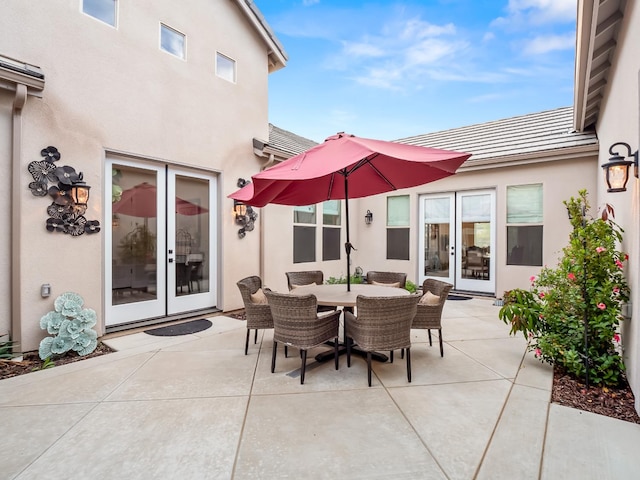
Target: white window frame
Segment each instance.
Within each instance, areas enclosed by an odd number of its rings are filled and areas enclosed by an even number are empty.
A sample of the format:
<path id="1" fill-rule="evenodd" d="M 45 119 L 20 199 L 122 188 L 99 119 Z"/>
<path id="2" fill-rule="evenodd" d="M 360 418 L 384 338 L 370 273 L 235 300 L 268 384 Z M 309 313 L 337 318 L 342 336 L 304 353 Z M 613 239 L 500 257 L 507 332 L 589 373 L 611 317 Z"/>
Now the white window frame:
<path id="1" fill-rule="evenodd" d="M 187 38 L 185 34 L 174 28 L 164 23 L 160 22 L 159 39 L 159 46 L 160 50 L 164 52 L 182 60 L 186 60 L 187 50 Z M 180 55 L 172 50 L 168 49 L 163 46 L 163 32 L 166 32 L 173 34 L 177 37 L 175 38 L 182 37 L 182 51 Z"/>
<path id="2" fill-rule="evenodd" d="M 93 15 L 85 10 L 84 6 L 87 0 L 80 0 L 80 9 L 81 13 L 85 15 L 106 25 L 108 25 L 114 28 L 117 28 L 118 20 L 119 0 L 106 0 L 113 3 L 113 24 L 108 22 L 103 18 Z M 94 2 L 102 0 L 91 0 Z"/>
<path id="3" fill-rule="evenodd" d="M 232 83 L 236 84 L 237 74 L 237 64 L 236 60 L 226 55 L 216 51 L 215 70 L 216 76 Z M 231 78 L 221 72 L 220 65 L 220 59 L 224 59 L 229 61 L 232 65 L 232 73 Z"/>

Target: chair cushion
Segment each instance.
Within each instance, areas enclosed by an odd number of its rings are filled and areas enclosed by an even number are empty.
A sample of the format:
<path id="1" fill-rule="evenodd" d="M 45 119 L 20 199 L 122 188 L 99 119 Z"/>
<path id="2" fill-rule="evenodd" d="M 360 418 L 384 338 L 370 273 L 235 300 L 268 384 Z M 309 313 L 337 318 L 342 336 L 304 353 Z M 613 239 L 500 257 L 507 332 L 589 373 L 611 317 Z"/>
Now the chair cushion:
<path id="1" fill-rule="evenodd" d="M 250 295 L 252 303 L 257 304 L 268 304 L 267 298 L 262 289 L 260 287 L 256 292 Z"/>
<path id="2" fill-rule="evenodd" d="M 440 296 L 434 294 L 429 291 L 426 291 L 426 292 L 420 299 L 418 303 L 420 304 L 429 305 L 439 305 L 440 301 Z"/>
<path id="3" fill-rule="evenodd" d="M 291 284 L 291 288 L 303 287 L 310 286 L 314 286 L 318 285 L 314 282 L 311 282 L 313 283 L 303 285 L 293 284 Z"/>
<path id="4" fill-rule="evenodd" d="M 390 283 L 384 283 L 373 281 L 372 280 L 371 284 L 374 285 L 390 287 L 399 288 L 400 286 L 400 282 Z"/>

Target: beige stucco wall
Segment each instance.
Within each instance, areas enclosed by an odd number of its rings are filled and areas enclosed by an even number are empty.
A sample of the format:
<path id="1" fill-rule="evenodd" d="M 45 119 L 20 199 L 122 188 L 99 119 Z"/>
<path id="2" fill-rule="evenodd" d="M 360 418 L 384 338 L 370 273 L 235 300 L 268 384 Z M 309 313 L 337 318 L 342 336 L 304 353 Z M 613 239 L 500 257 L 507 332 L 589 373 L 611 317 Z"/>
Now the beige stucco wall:
<path id="1" fill-rule="evenodd" d="M 386 260 L 386 195 L 350 200 L 351 242 L 358 250 L 352 252 L 351 274 L 356 266 L 362 267 L 363 271 L 374 270 L 398 271 L 407 272 L 409 280 L 415 282 L 418 277 L 418 198 L 422 194 L 488 189 L 496 190 L 496 254 L 491 256 L 496 259 L 496 296 L 501 298 L 503 291 L 514 288 L 529 288 L 529 277 L 539 272 L 539 267 L 506 266 L 506 185 L 543 183 L 544 207 L 543 264 L 554 265 L 562 248 L 568 241 L 570 227 L 565 207 L 562 202 L 577 194 L 581 188 L 595 193 L 597 183 L 600 178 L 594 155 L 579 159 L 464 172 L 433 183 L 396 192 L 392 195 L 409 194 L 411 208 L 410 261 Z M 292 259 L 293 243 L 293 216 L 292 207 L 270 205 L 260 210 L 267 227 L 265 233 L 265 283 L 271 288 L 285 292 L 287 287 L 284 271 L 322 269 L 325 277 L 346 275 L 346 257 L 343 251 L 341 260 L 326 262 L 302 263 L 294 264 Z M 321 259 L 321 228 L 317 227 L 317 259 Z M 367 209 L 374 213 L 374 222 L 366 226 L 364 219 Z M 344 243 L 345 235 L 343 227 L 342 236 Z"/>
<path id="2" fill-rule="evenodd" d="M 240 241 L 233 225 L 230 201 L 225 196 L 235 190 L 238 176 L 247 177 L 260 168 L 251 145 L 252 137 L 268 137 L 267 98 L 267 48 L 233 2 L 214 2 L 203 0 L 136 2 L 119 2 L 118 27 L 113 28 L 81 13 L 79 1 L 52 0 L 37 3 L 18 0 L 4 0 L 0 11 L 0 53 L 41 67 L 47 79 L 42 99 L 29 99 L 24 112 L 21 169 L 25 188 L 19 192 L 23 202 L 21 247 L 23 284 L 19 286 L 23 328 L 23 349 L 34 349 L 44 335 L 38 324 L 40 316 L 50 310 L 55 296 L 67 290 L 82 294 L 87 305 L 103 316 L 103 234 L 74 237 L 45 231 L 47 199 L 34 197 L 26 187 L 31 180 L 26 164 L 38 159 L 41 148 L 54 144 L 63 155 L 58 164 L 74 166 L 92 187 L 87 218 L 110 222 L 102 216 L 104 158 L 107 151 L 121 152 L 163 163 L 185 165 L 219 175 L 220 237 L 216 247 L 220 255 L 219 308 L 236 309 L 242 305 L 233 283 L 244 274 L 257 270 L 259 257 L 257 235 Z M 187 35 L 187 57 L 186 62 L 158 49 L 160 21 Z M 214 76 L 216 50 L 237 61 L 237 84 L 233 84 Z M 53 291 L 49 300 L 40 298 L 40 284 L 51 283 Z M 103 334 L 104 325 L 100 320 L 97 329 Z"/>
<path id="3" fill-rule="evenodd" d="M 623 23 L 618 38 L 618 44 L 612 65 L 597 127 L 597 131 L 600 143 L 600 164 L 605 163 L 610 158 L 609 147 L 615 142 L 627 142 L 635 153 L 640 146 L 640 58 L 638 46 L 640 45 L 640 5 L 636 2 L 627 2 Z M 627 191 L 622 193 L 607 193 L 604 181 L 598 182 L 600 203 L 611 203 L 615 207 L 616 221 L 626 230 L 622 250 L 629 252 L 628 278 L 631 291 L 632 317 L 623 322 L 622 331 L 625 364 L 628 370 L 628 379 L 636 397 L 636 409 L 640 412 L 640 326 L 638 322 L 640 314 L 640 182 L 632 176 L 627 187 Z"/>

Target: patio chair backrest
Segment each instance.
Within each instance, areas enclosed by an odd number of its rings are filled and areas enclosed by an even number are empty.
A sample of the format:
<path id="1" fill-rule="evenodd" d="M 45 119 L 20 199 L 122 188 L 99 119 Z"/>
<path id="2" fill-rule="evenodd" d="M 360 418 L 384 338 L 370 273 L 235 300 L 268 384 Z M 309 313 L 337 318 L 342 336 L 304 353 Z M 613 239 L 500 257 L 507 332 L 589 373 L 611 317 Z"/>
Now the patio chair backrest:
<path id="1" fill-rule="evenodd" d="M 309 271 L 287 272 L 285 273 L 287 277 L 288 289 L 291 290 L 297 286 L 309 285 L 314 283 L 317 285 L 321 285 L 324 283 L 322 271 L 314 270 L 316 271 Z"/>
<path id="2" fill-rule="evenodd" d="M 405 288 L 407 275 L 406 273 L 398 272 L 389 272 L 373 271 L 369 271 L 366 275 L 366 279 L 367 283 L 371 284 L 375 283 L 384 284 L 392 284 L 399 283 L 398 288 Z"/>

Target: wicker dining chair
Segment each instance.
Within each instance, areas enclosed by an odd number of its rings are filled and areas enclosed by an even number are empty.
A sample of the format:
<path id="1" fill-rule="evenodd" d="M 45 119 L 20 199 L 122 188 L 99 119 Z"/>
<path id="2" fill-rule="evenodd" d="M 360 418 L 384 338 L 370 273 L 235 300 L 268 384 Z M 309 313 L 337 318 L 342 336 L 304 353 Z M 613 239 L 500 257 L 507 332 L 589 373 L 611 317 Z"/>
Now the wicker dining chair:
<path id="1" fill-rule="evenodd" d="M 351 340 L 357 344 L 360 349 L 367 352 L 368 382 L 369 388 L 371 384 L 371 352 L 376 351 L 387 350 L 391 352 L 396 349 L 406 349 L 407 380 L 411 383 L 411 367 L 410 356 L 411 336 L 410 332 L 412 323 L 417 310 L 418 295 L 414 295 L 383 297 L 369 297 L 358 295 L 356 301 L 357 316 L 350 312 L 345 312 L 347 355 L 347 366 L 350 367 L 351 359 Z"/>
<path id="2" fill-rule="evenodd" d="M 369 271 L 366 275 L 366 282 L 369 284 L 381 284 L 389 286 L 397 284 L 398 288 L 405 288 L 406 282 L 407 274 L 400 272 L 391 272 Z"/>
<path id="3" fill-rule="evenodd" d="M 432 346 L 431 329 L 438 329 L 440 352 L 442 358 L 443 356 L 442 315 L 444 305 L 450 291 L 454 287 L 451 284 L 434 279 L 426 279 L 423 283 L 422 290 L 423 296 L 417 307 L 417 312 L 413 322 L 412 329 L 428 329 L 429 346 Z"/>
<path id="4" fill-rule="evenodd" d="M 249 339 L 251 329 L 255 330 L 254 344 L 257 343 L 257 334 L 259 329 L 270 329 L 274 327 L 270 308 L 267 302 L 261 298 L 262 288 L 262 282 L 259 276 L 249 276 L 237 282 L 244 303 L 247 325 L 247 329 L 245 345 L 245 356 L 248 352 Z"/>
<path id="5" fill-rule="evenodd" d="M 315 295 L 307 295 L 301 296 L 277 293 L 267 289 L 265 293 L 272 313 L 274 328 L 271 372 L 275 373 L 276 357 L 278 343 L 282 343 L 286 346 L 293 347 L 300 349 L 301 363 L 301 371 L 300 384 L 304 383 L 306 366 L 307 350 L 311 348 L 322 344 L 328 341 L 334 341 L 334 349 L 335 369 L 338 370 L 339 365 L 338 339 L 340 311 L 317 315 L 317 301 Z"/>
<path id="6" fill-rule="evenodd" d="M 324 276 L 322 271 L 318 270 L 313 271 L 307 271 L 285 272 L 289 291 L 290 291 L 296 287 L 301 286 L 310 285 L 314 283 L 321 286 L 324 282 Z M 317 305 L 317 311 L 320 312 L 335 311 L 338 307 L 332 306 Z"/>

